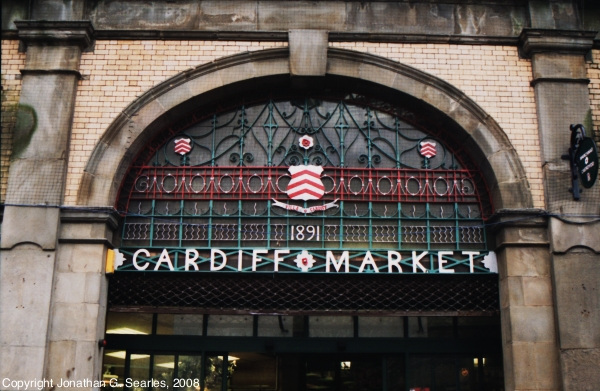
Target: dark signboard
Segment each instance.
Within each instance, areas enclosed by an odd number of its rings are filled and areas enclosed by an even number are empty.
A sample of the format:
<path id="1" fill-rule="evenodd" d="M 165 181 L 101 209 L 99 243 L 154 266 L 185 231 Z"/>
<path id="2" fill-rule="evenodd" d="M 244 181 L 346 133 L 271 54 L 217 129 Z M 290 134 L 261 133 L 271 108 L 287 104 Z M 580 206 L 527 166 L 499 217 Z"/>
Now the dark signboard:
<path id="1" fill-rule="evenodd" d="M 574 200 L 579 200 L 580 196 L 579 181 L 584 188 L 591 188 L 595 183 L 598 173 L 598 156 L 596 146 L 593 139 L 585 136 L 585 128 L 580 124 L 574 125 L 570 125 L 571 135 L 571 144 L 568 155 L 563 155 L 563 159 L 570 160 L 572 186 L 570 190 L 572 192 Z"/>
<path id="2" fill-rule="evenodd" d="M 595 183 L 598 173 L 598 155 L 595 143 L 593 139 L 589 137 L 583 137 L 580 141 L 577 150 L 575 151 L 574 162 L 577 167 L 577 171 L 580 177 L 581 183 L 584 188 L 591 188 Z"/>

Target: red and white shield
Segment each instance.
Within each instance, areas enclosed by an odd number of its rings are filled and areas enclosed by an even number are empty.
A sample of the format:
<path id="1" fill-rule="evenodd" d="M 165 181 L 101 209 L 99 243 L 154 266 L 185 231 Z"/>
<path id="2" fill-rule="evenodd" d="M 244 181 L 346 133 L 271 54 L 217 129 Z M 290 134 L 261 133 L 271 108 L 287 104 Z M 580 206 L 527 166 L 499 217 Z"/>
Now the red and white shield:
<path id="1" fill-rule="evenodd" d="M 420 143 L 420 154 L 425 157 L 427 158 L 431 158 L 435 156 L 436 156 L 436 145 L 438 145 L 434 142 L 429 141 L 425 141 Z"/>
<path id="2" fill-rule="evenodd" d="M 191 139 L 189 138 L 180 138 L 175 140 L 174 139 L 175 144 L 174 148 L 174 152 L 184 155 L 190 152 L 192 148 L 191 143 Z"/>
<path id="3" fill-rule="evenodd" d="M 303 166 L 294 166 L 287 168 L 291 175 L 291 179 L 287 187 L 286 192 L 291 199 L 296 200 L 314 200 L 322 198 L 324 194 L 324 185 L 320 178 L 323 169 L 321 166 L 311 165 L 305 165 Z"/>

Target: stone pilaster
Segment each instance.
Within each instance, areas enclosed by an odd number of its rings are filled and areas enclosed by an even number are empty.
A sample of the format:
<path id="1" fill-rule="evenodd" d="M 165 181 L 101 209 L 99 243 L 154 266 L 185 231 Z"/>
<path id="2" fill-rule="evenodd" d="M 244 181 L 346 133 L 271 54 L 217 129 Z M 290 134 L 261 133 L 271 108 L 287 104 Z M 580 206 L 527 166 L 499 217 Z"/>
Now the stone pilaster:
<path id="1" fill-rule="evenodd" d="M 547 219 L 543 211 L 500 211 L 494 220 L 499 275 L 500 279 L 502 336 L 506 390 L 561 390 L 558 346 L 554 321 L 553 290 L 551 278 L 551 266 L 548 248 Z"/>
<path id="2" fill-rule="evenodd" d="M 583 122 L 590 109 L 588 82 L 585 64 L 585 55 L 591 50 L 595 32 L 559 30 L 525 29 L 521 35 L 521 50 L 523 55 L 531 59 L 533 73 L 532 84 L 534 88 L 539 127 L 539 133 L 546 194 L 546 207 L 552 213 L 584 213 L 597 214 L 600 209 L 599 205 L 593 205 L 587 202 L 585 190 L 582 194 L 581 202 L 573 200 L 572 194 L 569 190 L 571 186 L 569 163 L 561 157 L 569 151 L 571 133 L 569 128 L 571 124 L 578 124 Z"/>
<path id="3" fill-rule="evenodd" d="M 22 72 L 23 79 L 9 175 L 0 246 L 0 301 L 2 305 L 0 315 L 0 378 L 28 380 L 44 378 L 47 353 L 48 331 L 50 326 L 54 278 L 60 223 L 60 206 L 63 200 L 69 141 L 77 84 L 79 80 L 80 52 L 91 45 L 93 30 L 89 22 L 27 22 L 16 22 L 22 44 L 27 53 L 26 65 Z"/>
<path id="4" fill-rule="evenodd" d="M 104 273 L 107 248 L 112 247 L 113 236 L 118 224 L 116 215 L 110 210 L 90 210 L 86 208 L 62 209 L 59 236 L 60 247 L 57 252 L 52 302 L 48 332 L 48 347 L 45 377 L 56 381 L 61 378 L 77 381 L 100 380 L 102 373 L 102 350 L 98 343 L 104 336 L 108 282 Z"/>
<path id="5" fill-rule="evenodd" d="M 594 368 L 600 357 L 600 302 L 598 294 L 600 290 L 600 224 L 596 221 L 600 211 L 598 200 L 598 185 L 591 189 L 583 189 L 580 201 L 575 201 L 569 190 L 571 186 L 571 175 L 567 161 L 562 159 L 562 155 L 566 154 L 570 145 L 570 125 L 583 123 L 590 109 L 589 93 L 585 62 L 585 56 L 592 47 L 595 32 L 564 30 L 527 29 L 521 36 L 523 54 L 531 59 L 536 100 L 547 209 L 550 213 L 548 242 L 554 297 L 554 312 L 562 378 L 562 390 L 592 390 L 595 384 L 600 384 L 600 376 Z M 590 135 L 593 129 L 587 129 Z"/>

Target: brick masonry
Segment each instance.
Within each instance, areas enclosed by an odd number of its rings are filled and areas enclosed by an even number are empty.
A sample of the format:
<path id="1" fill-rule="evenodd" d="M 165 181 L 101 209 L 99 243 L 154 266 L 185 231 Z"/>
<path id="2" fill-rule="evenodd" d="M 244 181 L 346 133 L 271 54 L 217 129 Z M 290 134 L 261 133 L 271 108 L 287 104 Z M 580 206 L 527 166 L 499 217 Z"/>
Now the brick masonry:
<path id="1" fill-rule="evenodd" d="M 21 77 L 20 70 L 24 68 L 25 62 L 25 53 L 18 53 L 19 42 L 10 40 L 1 40 L 1 77 L 2 89 L 1 102 L 2 108 L 1 112 L 0 157 L 0 202 L 4 202 L 6 193 L 8 177 L 9 164 L 11 156 L 13 141 L 13 133 L 21 88 Z"/>
<path id="2" fill-rule="evenodd" d="M 285 46 L 288 42 L 169 41 L 127 41 L 96 41 L 94 52 L 83 53 L 80 68 L 83 77 L 78 88 L 71 141 L 71 148 L 65 195 L 65 205 L 74 205 L 83 170 L 98 140 L 116 116 L 133 101 L 151 88 L 184 70 L 213 61 L 219 58 L 243 52 Z M 526 170 L 536 208 L 544 208 L 544 196 L 534 95 L 530 82 L 532 77 L 531 61 L 519 58 L 516 47 L 498 46 L 347 42 L 349 43 L 329 43 L 333 47 L 364 52 L 398 61 L 443 79 L 461 90 L 495 119 L 506 133 L 519 155 Z M 4 200 L 15 116 L 20 90 L 20 72 L 25 62 L 25 53 L 18 53 L 18 41 L 3 40 L 2 45 L 2 127 L 0 201 Z M 593 50 L 593 61 L 587 63 L 593 123 L 596 131 L 600 126 L 600 50 Z"/>

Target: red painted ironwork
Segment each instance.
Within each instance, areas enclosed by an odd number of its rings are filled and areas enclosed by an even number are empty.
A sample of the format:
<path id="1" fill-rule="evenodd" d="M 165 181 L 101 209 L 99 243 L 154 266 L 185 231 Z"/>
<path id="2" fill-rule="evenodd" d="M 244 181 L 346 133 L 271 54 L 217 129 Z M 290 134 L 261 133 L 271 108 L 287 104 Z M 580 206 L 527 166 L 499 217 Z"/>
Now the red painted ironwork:
<path id="1" fill-rule="evenodd" d="M 138 174 L 130 193 L 130 200 L 159 199 L 179 200 L 184 199 L 269 200 L 275 198 L 283 200 L 289 200 L 288 186 L 292 178 L 286 167 L 176 167 L 172 168 L 145 166 L 137 170 Z M 327 201 L 336 200 L 383 202 L 478 203 L 479 199 L 472 174 L 469 170 L 453 170 L 379 169 L 324 167 L 321 179 L 324 194 L 322 200 Z"/>

